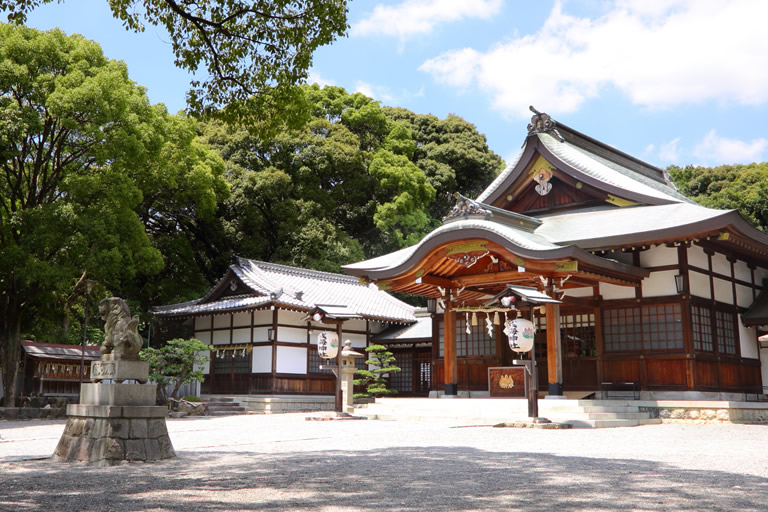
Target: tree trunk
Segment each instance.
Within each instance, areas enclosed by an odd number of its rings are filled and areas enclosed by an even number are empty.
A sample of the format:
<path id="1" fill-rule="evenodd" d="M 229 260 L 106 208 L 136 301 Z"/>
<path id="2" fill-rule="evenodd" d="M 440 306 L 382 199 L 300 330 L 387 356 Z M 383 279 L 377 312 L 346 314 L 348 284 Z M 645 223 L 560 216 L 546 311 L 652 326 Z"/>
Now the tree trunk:
<path id="1" fill-rule="evenodd" d="M 0 366 L 2 369 L 2 381 L 5 407 L 15 407 L 17 390 L 16 386 L 19 367 L 19 361 L 21 345 L 20 344 L 20 317 L 19 312 L 9 306 L 13 305 L 7 296 L 4 302 L 5 307 L 0 318 Z"/>

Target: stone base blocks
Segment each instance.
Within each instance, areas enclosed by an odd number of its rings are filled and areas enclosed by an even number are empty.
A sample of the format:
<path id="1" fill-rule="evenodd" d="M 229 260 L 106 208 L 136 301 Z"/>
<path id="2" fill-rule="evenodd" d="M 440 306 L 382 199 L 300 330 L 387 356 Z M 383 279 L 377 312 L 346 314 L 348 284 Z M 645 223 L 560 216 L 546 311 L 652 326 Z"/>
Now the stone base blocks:
<path id="1" fill-rule="evenodd" d="M 167 406 L 155 406 L 156 384 L 128 384 L 123 382 L 127 380 L 147 382 L 150 364 L 142 361 L 128 360 L 114 360 L 102 355 L 102 361 L 92 362 L 93 381 L 108 378 L 118 383 L 98 383 L 81 384 L 81 404 L 70 404 L 67 408 L 68 422 L 53 456 L 53 460 L 65 462 L 80 462 L 102 465 L 113 465 L 128 461 L 154 461 L 176 457 L 166 426 Z"/>
<path id="2" fill-rule="evenodd" d="M 154 461 L 176 457 L 167 429 L 166 422 L 167 408 L 154 406 L 106 406 L 75 404 L 68 407 L 68 422 L 52 458 L 57 461 L 80 462 L 102 465 L 112 465 L 128 461 Z"/>

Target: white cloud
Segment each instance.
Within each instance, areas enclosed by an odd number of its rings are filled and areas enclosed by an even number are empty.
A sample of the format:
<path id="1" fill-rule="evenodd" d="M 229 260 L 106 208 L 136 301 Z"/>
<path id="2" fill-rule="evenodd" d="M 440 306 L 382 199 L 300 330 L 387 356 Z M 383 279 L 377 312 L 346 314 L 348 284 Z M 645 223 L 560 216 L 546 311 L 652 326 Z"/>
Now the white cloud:
<path id="1" fill-rule="evenodd" d="M 448 51 L 423 63 L 420 69 L 430 74 L 438 82 L 463 89 L 475 85 L 490 93 L 494 107 L 514 116 L 529 117 L 528 104 L 551 113 L 573 112 L 589 99 L 597 96 L 602 88 L 612 86 L 626 94 L 633 103 L 649 108 L 666 108 L 680 104 L 715 100 L 749 105 L 768 102 L 768 39 L 764 35 L 764 20 L 768 18 L 768 2 L 761 0 L 736 0 L 725 2 L 718 0 L 618 0 L 605 14 L 595 19 L 576 17 L 566 13 L 561 2 L 557 1 L 547 20 L 536 33 L 519 37 L 513 35 L 484 52 L 469 48 Z"/>
<path id="2" fill-rule="evenodd" d="M 658 154 L 660 159 L 664 161 L 673 162 L 677 162 L 679 158 L 678 144 L 680 140 L 680 137 L 677 137 L 666 143 L 660 146 Z"/>
<path id="3" fill-rule="evenodd" d="M 396 98 L 392 95 L 387 87 L 374 85 L 366 82 L 358 80 L 355 84 L 355 88 L 354 92 L 358 92 L 373 99 L 390 103 L 396 103 Z"/>
<path id="4" fill-rule="evenodd" d="M 413 35 L 430 33 L 437 24 L 453 22 L 468 18 L 488 19 L 500 11 L 503 0 L 406 0 L 398 5 L 392 6 L 377 5 L 369 17 L 353 25 L 350 30 L 350 36 L 382 35 L 396 36 L 403 40 Z"/>
<path id="5" fill-rule="evenodd" d="M 694 149 L 694 155 L 708 162 L 713 162 L 720 164 L 740 163 L 744 164 L 763 161 L 763 157 L 768 147 L 768 139 L 762 138 L 753 139 L 749 142 L 721 137 L 717 135 L 714 129 L 710 131 Z"/>
<path id="6" fill-rule="evenodd" d="M 308 75 L 307 82 L 308 84 L 312 84 L 317 83 L 321 87 L 337 85 L 334 81 L 324 79 L 321 75 L 313 70 L 311 70 Z"/>

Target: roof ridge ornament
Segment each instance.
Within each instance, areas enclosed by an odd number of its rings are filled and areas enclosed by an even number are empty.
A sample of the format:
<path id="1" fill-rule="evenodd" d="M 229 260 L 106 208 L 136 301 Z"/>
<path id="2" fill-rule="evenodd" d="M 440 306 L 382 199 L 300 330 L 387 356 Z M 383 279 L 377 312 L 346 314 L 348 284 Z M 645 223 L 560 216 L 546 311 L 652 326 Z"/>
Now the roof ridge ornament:
<path id="1" fill-rule="evenodd" d="M 482 215 L 492 215 L 491 211 L 482 207 L 481 203 L 466 197 L 457 192 L 453 194 L 457 201 L 455 205 L 448 214 L 442 219 L 443 221 L 462 216 L 466 219 L 471 215 L 479 214 Z"/>
<path id="2" fill-rule="evenodd" d="M 531 119 L 531 123 L 527 127 L 529 136 L 538 133 L 547 133 L 556 137 L 560 142 L 564 142 L 565 140 L 556 129 L 558 123 L 547 114 L 539 111 L 532 106 L 529 106 L 530 111 L 534 113 Z"/>

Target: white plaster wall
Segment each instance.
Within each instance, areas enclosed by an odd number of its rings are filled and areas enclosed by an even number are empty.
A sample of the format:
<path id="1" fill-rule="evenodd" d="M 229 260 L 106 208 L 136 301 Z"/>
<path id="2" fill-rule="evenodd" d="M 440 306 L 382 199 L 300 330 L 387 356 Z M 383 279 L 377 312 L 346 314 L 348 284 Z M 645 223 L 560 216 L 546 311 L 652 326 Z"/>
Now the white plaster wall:
<path id="1" fill-rule="evenodd" d="M 743 260 L 737 260 L 734 266 L 735 275 L 736 279 L 751 283 L 751 270 Z"/>
<path id="2" fill-rule="evenodd" d="M 366 340 L 365 335 L 344 333 L 343 331 L 343 340 L 350 340 L 352 343 L 352 347 L 361 348 L 366 348 Z"/>
<path id="3" fill-rule="evenodd" d="M 738 306 L 742 307 L 747 308 L 752 305 L 753 301 L 752 288 L 737 284 L 736 287 L 737 302 Z"/>
<path id="4" fill-rule="evenodd" d="M 284 342 L 297 343 L 306 343 L 307 339 L 307 333 L 306 329 L 289 327 L 279 326 L 278 329 L 278 341 Z"/>
<path id="5" fill-rule="evenodd" d="M 253 330 L 253 342 L 259 342 L 272 341 L 268 339 L 268 329 L 271 327 L 255 327 Z"/>
<path id="6" fill-rule="evenodd" d="M 195 330 L 199 330 L 210 329 L 211 325 L 211 316 L 205 316 L 203 317 L 196 317 L 195 319 L 194 326 Z"/>
<path id="7" fill-rule="evenodd" d="M 349 330 L 366 331 L 366 321 L 363 319 L 355 319 L 351 320 L 345 321 L 343 326 L 344 330 Z"/>
<path id="8" fill-rule="evenodd" d="M 640 252 L 640 265 L 645 268 L 655 266 L 670 265 L 674 265 L 678 263 L 677 251 L 676 247 L 659 246 Z"/>
<path id="9" fill-rule="evenodd" d="M 262 325 L 267 324 L 272 325 L 273 312 L 270 310 L 258 310 L 254 312 L 254 325 Z"/>
<path id="10" fill-rule="evenodd" d="M 277 358 L 276 369 L 277 373 L 303 374 L 307 374 L 307 349 L 303 347 L 299 348 L 277 346 Z"/>
<path id="11" fill-rule="evenodd" d="M 231 314 L 225 314 L 221 315 L 214 315 L 214 328 L 225 328 L 230 327 L 231 318 Z"/>
<path id="12" fill-rule="evenodd" d="M 205 374 L 210 374 L 210 361 L 211 351 L 197 351 L 195 356 L 200 356 L 200 355 L 204 356 L 209 359 L 205 363 L 201 365 L 196 363 L 194 366 L 195 371 L 201 370 Z"/>
<path id="13" fill-rule="evenodd" d="M 733 304 L 734 299 L 733 296 L 733 292 L 731 283 L 722 279 L 714 278 L 714 282 L 715 300 L 721 302 L 728 304 Z"/>
<path id="14" fill-rule="evenodd" d="M 712 258 L 712 269 L 714 272 L 722 274 L 727 276 L 731 276 L 731 272 L 730 263 L 725 256 L 719 253 L 715 253 Z"/>
<path id="15" fill-rule="evenodd" d="M 593 297 L 593 289 L 590 287 L 586 287 L 584 288 L 577 288 L 567 289 L 566 295 L 570 297 Z"/>
<path id="16" fill-rule="evenodd" d="M 711 299 L 711 293 L 709 276 L 689 269 L 688 277 L 689 275 L 689 286 L 691 295 L 708 299 Z"/>
<path id="17" fill-rule="evenodd" d="M 674 276 L 678 274 L 677 270 L 670 271 L 652 272 L 649 277 L 645 278 L 642 282 L 642 289 L 643 297 L 650 297 L 676 295 L 677 293 Z"/>
<path id="18" fill-rule="evenodd" d="M 251 324 L 251 312 L 238 312 L 233 314 L 233 324 L 235 327 L 250 326 Z"/>
<path id="19" fill-rule="evenodd" d="M 635 291 L 634 287 L 624 286 L 619 286 L 601 282 L 599 285 L 600 294 L 604 300 L 609 300 L 633 298 L 635 297 Z"/>
<path id="20" fill-rule="evenodd" d="M 278 323 L 282 324 L 286 324 L 298 326 L 306 326 L 306 321 L 302 320 L 308 315 L 304 312 L 300 312 L 283 310 L 279 310 L 278 315 Z"/>
<path id="21" fill-rule="evenodd" d="M 250 327 L 247 328 L 233 329 L 232 338 L 232 343 L 236 344 L 251 343 L 251 331 Z"/>
<path id="22" fill-rule="evenodd" d="M 207 345 L 211 344 L 211 335 L 210 331 L 199 331 L 201 332 L 196 331 L 194 337 Z"/>
<path id="23" fill-rule="evenodd" d="M 709 268 L 708 257 L 704 250 L 699 246 L 693 245 L 687 250 L 688 264 L 691 265 L 696 266 L 705 270 Z"/>
<path id="24" fill-rule="evenodd" d="M 271 373 L 272 369 L 272 346 L 258 346 L 253 348 L 252 355 L 252 373 Z"/>
<path id="25" fill-rule="evenodd" d="M 221 331 L 214 331 L 213 333 L 212 344 L 217 345 L 230 344 L 230 330 L 223 330 Z"/>
<path id="26" fill-rule="evenodd" d="M 741 320 L 741 315 L 739 315 L 738 325 L 741 353 L 741 357 L 754 359 L 758 358 L 758 345 L 756 328 L 744 326 Z"/>

